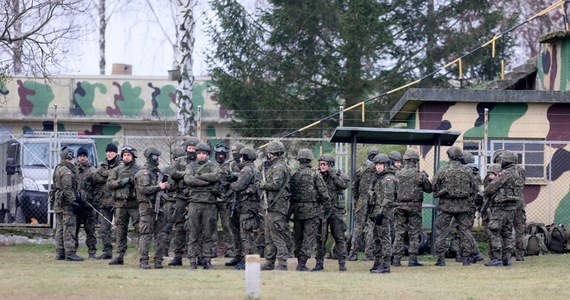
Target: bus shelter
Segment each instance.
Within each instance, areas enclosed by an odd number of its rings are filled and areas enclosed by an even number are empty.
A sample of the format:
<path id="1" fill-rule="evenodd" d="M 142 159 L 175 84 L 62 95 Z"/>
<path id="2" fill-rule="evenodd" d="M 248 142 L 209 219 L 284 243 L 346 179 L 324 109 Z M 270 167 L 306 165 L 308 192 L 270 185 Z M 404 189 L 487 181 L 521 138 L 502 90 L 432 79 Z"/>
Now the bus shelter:
<path id="1" fill-rule="evenodd" d="M 351 174 L 350 179 L 352 188 L 352 182 L 356 175 L 357 166 L 357 144 L 380 144 L 433 146 L 434 153 L 433 174 L 435 174 L 439 166 L 441 151 L 441 146 L 452 146 L 460 135 L 460 131 L 438 130 L 428 130 L 408 129 L 386 128 L 352 127 L 337 127 L 330 140 L 331 143 L 341 143 L 350 144 L 351 149 L 350 166 Z M 438 199 L 433 196 L 433 204 L 422 204 L 423 209 L 431 209 L 431 214 L 432 246 L 437 233 L 435 223 L 436 211 Z M 350 232 L 353 232 L 354 226 L 354 219 L 353 204 L 354 202 L 352 189 L 349 189 L 348 194 L 349 203 L 348 207 Z M 432 255 L 434 252 L 434 247 L 432 247 Z"/>

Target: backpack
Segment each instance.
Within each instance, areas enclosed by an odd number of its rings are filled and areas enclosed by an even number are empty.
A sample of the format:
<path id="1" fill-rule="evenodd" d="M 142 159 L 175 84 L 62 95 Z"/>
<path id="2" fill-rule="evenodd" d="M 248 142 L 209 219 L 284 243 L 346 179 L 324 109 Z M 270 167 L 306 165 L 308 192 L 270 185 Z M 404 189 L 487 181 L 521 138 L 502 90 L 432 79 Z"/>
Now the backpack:
<path id="1" fill-rule="evenodd" d="M 523 242 L 524 241 L 525 255 L 540 255 L 549 253 L 548 247 L 549 241 L 548 229 L 546 227 L 543 223 L 529 223 L 527 225 Z"/>
<path id="2" fill-rule="evenodd" d="M 398 183 L 399 183 L 397 190 L 397 202 L 408 202 L 416 200 L 423 198 L 417 196 L 422 194 L 421 187 L 417 183 L 416 178 L 418 174 L 417 170 L 410 168 L 405 168 L 400 170 L 397 174 Z"/>
<path id="3" fill-rule="evenodd" d="M 444 177 L 441 186 L 440 191 L 445 191 L 444 197 L 457 198 L 467 198 L 471 195 L 472 191 L 472 184 L 473 178 L 471 169 L 461 166 L 457 167 L 449 167 Z"/>
<path id="4" fill-rule="evenodd" d="M 549 238 L 549 243 L 547 244 L 548 248 L 551 252 L 558 253 L 565 253 L 567 244 L 567 234 L 563 224 L 558 224 L 554 223 L 548 226 L 547 226 Z"/>

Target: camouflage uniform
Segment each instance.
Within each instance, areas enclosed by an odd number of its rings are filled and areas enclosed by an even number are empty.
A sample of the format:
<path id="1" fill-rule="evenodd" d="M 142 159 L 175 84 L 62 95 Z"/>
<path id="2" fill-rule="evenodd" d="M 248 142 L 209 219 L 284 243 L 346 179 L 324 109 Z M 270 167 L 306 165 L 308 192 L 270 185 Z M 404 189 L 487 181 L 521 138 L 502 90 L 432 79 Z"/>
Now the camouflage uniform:
<path id="1" fill-rule="evenodd" d="M 488 266 L 507 266 L 511 264 L 510 259 L 513 252 L 514 243 L 512 231 L 513 231 L 513 219 L 520 202 L 523 201 L 524 173 L 521 168 L 516 165 L 517 158 L 516 154 L 505 150 L 501 156 L 501 163 L 502 169 L 496 177 L 489 184 L 484 191 L 484 194 L 492 200 L 489 210 L 489 222 L 487 228 L 488 233 L 491 238 L 491 246 L 492 260 L 484 265 Z"/>
<path id="2" fill-rule="evenodd" d="M 101 206 L 97 207 L 101 213 L 107 220 L 112 221 L 115 202 L 110 188 L 107 183 L 107 179 L 114 171 L 113 169 L 119 165 L 120 161 L 119 157 L 117 156 L 110 161 L 106 160 L 100 163 L 93 176 L 93 180 L 95 187 L 94 197 L 100 201 Z M 112 225 L 101 217 L 100 220 L 100 225 L 99 234 L 103 247 L 103 253 L 98 258 L 104 259 L 108 258 L 112 258 Z"/>
<path id="3" fill-rule="evenodd" d="M 196 268 L 196 259 L 202 255 L 204 258 L 204 269 L 212 269 L 211 259 L 214 255 L 213 251 L 214 239 L 214 235 L 217 228 L 216 215 L 217 215 L 215 191 L 217 182 L 219 181 L 221 174 L 219 167 L 214 163 L 206 159 L 193 162 L 187 165 L 186 174 L 184 178 L 185 183 L 189 186 L 188 217 L 186 224 L 186 229 L 189 233 L 188 238 L 188 257 L 190 260 L 190 266 L 192 269 Z M 209 146 L 202 144 L 198 144 L 195 151 L 199 152 L 204 151 L 209 153 Z"/>
<path id="4" fill-rule="evenodd" d="M 111 173 L 108 179 L 109 188 L 114 191 L 115 204 L 116 246 L 116 250 L 117 256 L 108 264 L 123 264 L 123 258 L 127 250 L 127 239 L 129 222 L 131 222 L 134 228 L 135 240 L 138 238 L 139 208 L 139 204 L 136 197 L 135 184 L 134 176 L 140 169 L 136 162 L 136 150 L 130 151 L 122 150 L 121 157 L 125 152 L 134 153 L 132 161 L 128 162 L 124 161 Z"/>
<path id="5" fill-rule="evenodd" d="M 276 155 L 272 160 L 268 161 L 266 169 L 263 170 L 265 179 L 259 182 L 259 188 L 265 191 L 267 199 L 267 213 L 265 219 L 266 263 L 262 266 L 262 270 L 270 270 L 275 268 L 275 259 L 278 263 L 277 270 L 287 270 L 287 264 L 288 252 L 287 241 L 292 239 L 287 218 L 290 202 L 289 182 L 290 178 L 290 170 L 283 157 L 284 149 L 283 145 L 279 142 L 272 141 L 267 147 L 267 151 L 272 155 Z"/>
<path id="6" fill-rule="evenodd" d="M 398 189 L 397 198 L 395 202 L 394 221 L 395 236 L 394 243 L 394 260 L 393 265 L 397 266 L 401 265 L 400 261 L 404 254 L 404 240 L 406 233 L 409 238 L 409 245 L 408 249 L 409 255 L 409 266 L 423 266 L 417 260 L 419 241 L 419 236 L 422 225 L 422 213 L 423 193 L 432 193 L 432 187 L 430 182 L 426 173 L 417 169 L 417 162 L 419 158 L 418 150 L 410 149 L 404 154 L 404 166 L 396 175 L 398 182 Z"/>
<path id="7" fill-rule="evenodd" d="M 471 213 L 473 200 L 472 196 L 476 187 L 471 169 L 461 163 L 460 159 L 463 153 L 460 148 L 453 146 L 448 149 L 447 153 L 450 159 L 448 165 L 439 169 L 434 177 L 433 186 L 434 197 L 439 197 L 438 209 L 436 219 L 436 228 L 438 233 L 435 243 L 436 252 L 438 257 L 436 264 L 438 266 L 445 266 L 446 241 L 453 218 L 457 224 L 459 232 L 461 253 L 463 253 L 464 265 L 469 265 L 471 262 L 471 254 L 472 246 L 470 246 L 472 238 L 471 229 L 473 222 Z M 462 179 L 466 181 L 459 186 L 454 185 L 456 181 L 454 179 L 459 176 L 455 173 L 463 174 Z M 463 193 L 465 196 L 458 197 L 456 193 Z"/>
<path id="8" fill-rule="evenodd" d="M 86 245 L 88 249 L 89 258 L 95 258 L 97 240 L 95 227 L 96 221 L 96 216 L 91 206 L 85 204 L 76 216 L 76 237 L 79 233 L 81 224 L 83 224 L 86 236 Z M 94 206 L 97 205 L 93 203 L 97 200 L 93 196 L 93 177 L 94 169 L 90 164 L 88 159 L 85 163 L 76 162 L 76 166 L 78 183 L 78 187 L 82 196 L 82 200 L 87 202 Z M 78 245 L 76 244 L 76 249 Z"/>
<path id="9" fill-rule="evenodd" d="M 370 271 L 373 273 L 389 273 L 392 254 L 391 235 L 390 223 L 394 216 L 394 203 L 396 199 L 396 193 L 398 185 L 395 173 L 395 169 L 386 167 L 381 172 L 376 171 L 376 176 L 368 203 L 369 207 L 368 218 L 373 219 L 375 225 L 373 228 L 375 248 L 374 253 L 374 265 Z M 381 164 L 388 165 L 389 158 L 384 154 L 378 154 L 373 161 L 376 165 Z"/>
<path id="10" fill-rule="evenodd" d="M 146 148 L 144 155 L 147 159 L 145 165 L 135 175 L 135 182 L 136 198 L 138 202 L 139 216 L 139 235 L 140 233 L 139 244 L 140 266 L 143 269 L 150 269 L 149 258 L 150 245 L 154 240 L 154 247 L 155 251 L 154 260 L 154 267 L 158 269 L 162 267 L 162 262 L 163 258 L 159 246 L 159 235 L 165 223 L 165 216 L 163 210 L 163 206 L 165 201 L 162 195 L 167 187 L 166 182 L 161 182 L 163 178 L 158 167 L 158 157 L 162 153 L 157 148 Z M 156 208 L 158 198 L 158 208 Z M 156 214 L 156 209 L 160 212 Z"/>
<path id="11" fill-rule="evenodd" d="M 84 259 L 76 255 L 77 246 L 76 225 L 76 217 L 73 211 L 73 205 L 77 205 L 76 192 L 78 188 L 77 175 L 76 167 L 70 162 L 74 155 L 70 148 L 65 147 L 60 154 L 62 159 L 56 168 L 54 174 L 54 185 L 55 189 L 54 208 L 56 220 L 55 238 L 56 246 L 56 259 L 61 260 L 67 260 L 80 261 Z"/>
<path id="12" fill-rule="evenodd" d="M 524 200 L 524 195 L 523 191 L 520 191 L 520 201 L 518 201 L 517 206 L 513 220 L 513 225 L 515 233 L 515 255 L 517 261 L 524 261 L 524 254 L 526 249 L 524 240 L 525 236 L 526 224 L 526 204 Z M 517 171 L 523 178 L 523 183 L 526 179 L 526 173 L 524 169 L 520 165 L 516 164 Z"/>
<path id="13" fill-rule="evenodd" d="M 326 185 L 328 193 L 331 199 L 331 209 L 330 216 L 324 220 L 320 234 L 317 235 L 317 242 L 316 265 L 313 270 L 323 269 L 324 259 L 329 228 L 335 242 L 335 246 L 334 251 L 338 259 L 340 271 L 346 271 L 345 263 L 346 257 L 346 241 L 345 237 L 346 229 L 345 217 L 346 211 L 346 204 L 343 192 L 348 186 L 349 182 L 349 178 L 339 170 L 334 169 L 334 158 L 327 153 L 319 158 L 319 163 L 326 162 L 329 167 L 327 172 L 321 173 Z"/>
<path id="14" fill-rule="evenodd" d="M 231 149 L 232 158 L 226 162 L 225 167 L 222 171 L 222 177 L 228 183 L 227 196 L 227 207 L 229 215 L 229 223 L 230 229 L 233 239 L 233 244 L 231 247 L 235 252 L 235 258 L 225 264 L 227 266 L 235 266 L 241 263 L 242 257 L 241 257 L 243 250 L 241 228 L 240 230 L 241 223 L 240 218 L 239 203 L 235 202 L 239 197 L 235 193 L 235 189 L 229 189 L 229 185 L 236 182 L 240 173 L 240 152 L 245 146 L 243 143 L 236 143 Z M 255 152 L 253 152 L 253 159 L 255 159 Z M 257 207 L 254 211 L 258 211 Z M 257 228 L 255 231 L 258 232 Z"/>
<path id="15" fill-rule="evenodd" d="M 348 257 L 349 260 L 357 260 L 357 257 L 363 232 L 366 226 L 368 221 L 366 216 L 368 208 L 367 209 L 368 199 L 368 192 L 375 177 L 375 173 L 374 164 L 371 162 L 374 156 L 379 153 L 379 150 L 375 148 L 371 148 L 368 152 L 368 158 L 356 172 L 357 177 L 352 186 L 355 212 L 354 225 L 354 229 L 352 234 L 351 247 Z M 366 239 L 367 243 L 366 248 L 371 252 L 373 248 L 372 237 L 372 230 L 369 230 L 370 234 Z"/>
<path id="16" fill-rule="evenodd" d="M 234 237 L 235 231 L 230 224 L 230 213 L 231 215 L 230 207 L 233 196 L 229 186 L 233 180 L 232 172 L 239 172 L 239 167 L 236 166 L 236 162 L 233 160 L 226 160 L 221 163 L 217 160 L 222 176 L 220 176 L 219 189 L 216 203 L 217 211 L 217 218 L 221 223 L 223 232 L 227 239 L 224 243 L 224 250 L 225 254 L 231 256 L 235 255 L 235 251 L 240 251 L 234 247 L 236 244 L 236 240 L 239 240 L 239 230 Z M 215 242 L 219 241 L 217 230 L 216 229 L 215 238 Z M 216 156 L 220 155 L 218 151 L 216 149 Z"/>
<path id="17" fill-rule="evenodd" d="M 172 214 L 174 229 L 174 234 L 173 249 L 175 256 L 168 264 L 172 266 L 182 265 L 182 258 L 186 249 L 187 251 L 188 234 L 185 223 L 186 223 L 189 192 L 189 188 L 184 181 L 184 176 L 188 165 L 196 160 L 195 146 L 199 143 L 199 140 L 195 138 L 191 138 L 186 142 L 185 147 L 186 155 L 176 159 L 173 168 L 174 169 L 170 177 L 172 179 L 171 184 L 174 185 L 170 188 L 175 190 L 173 197 L 175 198 L 174 211 Z M 192 151 L 188 151 L 189 147 Z"/>
<path id="18" fill-rule="evenodd" d="M 237 194 L 237 200 L 239 204 L 235 213 L 239 214 L 239 226 L 241 243 L 238 244 L 242 247 L 237 249 L 236 258 L 241 259 L 236 265 L 236 269 L 245 269 L 245 263 L 244 259 L 246 255 L 253 254 L 256 250 L 256 233 L 260 225 L 259 210 L 259 196 L 256 184 L 256 167 L 250 157 L 240 165 L 241 169 L 238 176 L 238 180 L 230 185 L 231 189 Z M 254 150 L 250 148 L 242 148 L 249 151 L 255 154 Z"/>
<path id="19" fill-rule="evenodd" d="M 292 175 L 290 180 L 291 194 L 291 204 L 293 205 L 294 225 L 295 254 L 298 260 L 297 271 L 307 271 L 306 263 L 310 256 L 312 250 L 314 249 L 317 235 L 317 231 L 322 231 L 324 219 L 329 217 L 331 209 L 330 204 L 330 199 L 325 182 L 319 172 L 311 167 L 312 153 L 310 149 L 300 149 L 299 154 L 300 168 Z"/>

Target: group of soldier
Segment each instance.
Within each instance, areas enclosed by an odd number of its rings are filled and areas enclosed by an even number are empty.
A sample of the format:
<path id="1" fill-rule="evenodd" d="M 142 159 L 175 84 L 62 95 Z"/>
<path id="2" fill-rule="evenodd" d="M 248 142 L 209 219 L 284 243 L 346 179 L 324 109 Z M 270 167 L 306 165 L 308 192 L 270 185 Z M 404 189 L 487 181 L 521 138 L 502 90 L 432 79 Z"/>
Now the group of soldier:
<path id="1" fill-rule="evenodd" d="M 213 269 L 212 258 L 216 256 L 217 227 L 220 222 L 228 240 L 226 247 L 233 250 L 233 258 L 224 264 L 238 270 L 245 270 L 245 255 L 258 253 L 266 258 L 261 270 L 287 270 L 287 260 L 292 253 L 297 259 L 296 271 L 323 271 L 327 239 L 330 233 L 334 240 L 334 254 L 338 261 L 338 271 L 347 271 L 346 260 L 357 260 L 364 227 L 368 226 L 365 257 L 375 262 L 370 273 L 389 273 L 392 266 L 400 266 L 405 252 L 404 239 L 408 237 L 409 267 L 424 266 L 418 259 L 424 193 L 433 193 L 438 200 L 436 223 L 437 235 L 434 246 L 438 258 L 435 266 L 445 266 L 446 238 L 455 229 L 460 239 L 459 261 L 467 266 L 483 259 L 471 231 L 478 211 L 483 220 L 490 249 L 488 266 L 510 266 L 511 255 L 515 252 L 517 260 L 524 260 L 520 228 L 524 229 L 524 201 L 522 195 L 525 171 L 517 163 L 517 155 L 510 151 L 497 151 L 481 187 L 481 179 L 472 155 L 455 146 L 448 148 L 449 163 L 437 171 L 432 183 L 418 165 L 420 158 L 418 150 L 411 148 L 402 155 L 395 151 L 385 155 L 376 148 L 368 149 L 367 158 L 353 180 L 355 226 L 348 250 L 344 191 L 351 181 L 335 164 L 335 158 L 329 154 L 318 156 L 318 168 L 313 167 L 314 158 L 311 149 L 299 149 L 297 155 L 298 167 L 292 173 L 285 156 L 285 148 L 280 141 L 272 141 L 265 146 L 266 159 L 256 167 L 257 152 L 239 142 L 229 148 L 221 143 L 213 148 L 195 138 L 189 138 L 181 149 L 173 150 L 171 164 L 162 170 L 158 169 L 161 150 L 151 147 L 144 150 L 145 164 L 141 167 L 137 164 L 138 152 L 134 147 L 125 146 L 120 149 L 114 144 L 106 145 L 106 159 L 96 168 L 90 166 L 86 150 L 79 147 L 76 158 L 71 148 L 62 148 L 61 161 L 54 173 L 54 188 L 50 195 L 56 218 L 56 260 L 83 261 L 76 253 L 79 228 L 84 227 L 89 258 L 109 259 L 109 265 L 123 265 L 127 247 L 128 225 L 133 225 L 138 242 L 141 269 L 151 269 L 149 247 L 154 242 L 153 268 L 163 268 L 163 259 L 172 247 L 174 256 L 167 265 L 180 267 L 186 257 L 189 261 L 189 269 Z M 100 255 L 96 256 L 95 223 L 98 215 L 100 222 L 99 235 L 103 249 Z M 317 264 L 311 269 L 306 263 L 314 252 Z M 112 231 L 115 226 L 115 254 L 113 258 L 113 238 Z M 517 234 L 516 248 L 513 226 Z M 291 218 L 293 222 L 293 234 L 290 228 Z"/>

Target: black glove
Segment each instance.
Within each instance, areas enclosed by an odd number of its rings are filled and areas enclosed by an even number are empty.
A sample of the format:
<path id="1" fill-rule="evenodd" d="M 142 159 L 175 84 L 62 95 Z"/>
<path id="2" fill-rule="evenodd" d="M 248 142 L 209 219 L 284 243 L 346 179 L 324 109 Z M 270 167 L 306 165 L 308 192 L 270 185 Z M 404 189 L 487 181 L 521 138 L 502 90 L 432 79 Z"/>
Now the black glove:
<path id="1" fill-rule="evenodd" d="M 377 214 L 377 215 L 369 217 L 370 220 L 374 222 L 377 226 L 379 226 L 381 225 L 384 218 L 384 214 Z"/>
<path id="2" fill-rule="evenodd" d="M 263 162 L 263 166 L 266 170 L 267 169 L 270 167 L 270 162 L 266 160 L 266 161 Z"/>
<path id="3" fill-rule="evenodd" d="M 72 206 L 72 210 L 73 214 L 77 215 L 80 214 L 83 208 L 83 207 L 80 203 L 76 201 L 77 202 L 73 202 L 71 206 Z"/>

